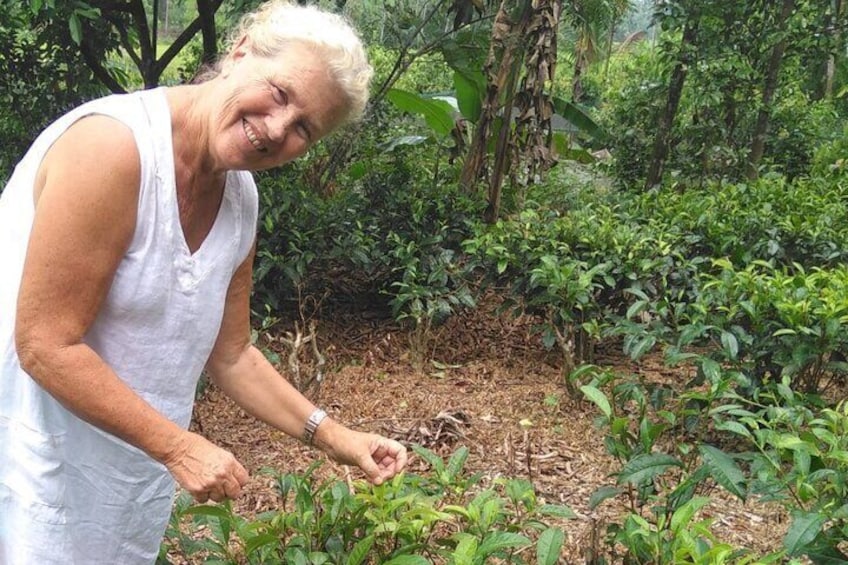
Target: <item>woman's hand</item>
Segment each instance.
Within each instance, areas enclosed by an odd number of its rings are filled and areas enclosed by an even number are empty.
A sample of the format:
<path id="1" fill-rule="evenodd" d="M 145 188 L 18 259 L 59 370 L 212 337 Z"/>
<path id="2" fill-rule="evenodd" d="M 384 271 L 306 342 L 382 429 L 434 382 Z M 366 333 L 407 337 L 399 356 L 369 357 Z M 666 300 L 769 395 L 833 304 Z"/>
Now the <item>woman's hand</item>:
<path id="1" fill-rule="evenodd" d="M 338 463 L 358 466 L 372 484 L 379 485 L 393 477 L 405 468 L 407 461 L 407 452 L 405 447 L 397 441 L 375 434 L 354 431 L 327 418 L 319 426 L 315 435 L 315 444 L 326 453 L 330 458 Z"/>
<path id="2" fill-rule="evenodd" d="M 225 499 L 233 499 L 239 496 L 249 477 L 248 473 L 230 452 L 220 448 L 197 434 L 186 432 L 168 458 L 163 462 L 178 483 L 194 497 L 198 502 L 203 503 L 211 499 L 217 503 Z"/>

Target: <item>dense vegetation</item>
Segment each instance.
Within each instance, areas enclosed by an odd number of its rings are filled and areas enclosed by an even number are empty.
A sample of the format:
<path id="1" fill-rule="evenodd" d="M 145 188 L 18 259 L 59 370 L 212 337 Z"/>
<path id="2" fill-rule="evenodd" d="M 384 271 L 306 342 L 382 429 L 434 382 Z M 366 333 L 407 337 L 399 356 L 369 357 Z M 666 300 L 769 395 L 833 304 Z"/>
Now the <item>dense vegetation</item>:
<path id="1" fill-rule="evenodd" d="M 844 1 L 721 2 L 712 1 L 499 3 L 465 0 L 388 0 L 332 5 L 359 21 L 378 72 L 372 109 L 355 131 L 341 132 L 298 164 L 260 176 L 262 213 L 253 305 L 257 327 L 271 327 L 284 308 L 301 313 L 304 325 L 326 301 L 356 298 L 370 308 L 383 308 L 408 325 L 413 363 L 424 364 L 435 326 L 475 305 L 482 293 L 494 289 L 512 311 L 537 316 L 540 344 L 561 354 L 563 393 L 586 396 L 597 408 L 607 451 L 621 462 L 616 485 L 596 492 L 591 505 L 622 504 L 621 519 L 608 528 L 603 562 L 648 563 L 764 563 L 805 556 L 816 563 L 844 563 L 848 523 L 848 405 L 840 401 L 848 376 L 848 12 Z M 406 476 L 377 489 L 315 484 L 309 476 L 279 476 L 281 497 L 295 506 L 249 521 L 222 507 L 178 507 L 171 539 L 187 552 L 202 551 L 223 562 L 362 563 L 481 563 L 496 556 L 505 562 L 554 563 L 564 539 L 548 520 L 568 517 L 566 508 L 537 506 L 531 485 L 512 480 L 484 489 L 462 473 L 462 451 L 446 463 L 422 449 L 433 477 Z M 97 33 L 103 50 L 92 55 L 127 88 L 150 83 L 150 74 L 134 79 L 117 51 L 120 22 L 132 30 L 132 13 L 104 21 L 86 17 L 100 2 L 75 2 L 72 8 L 31 0 L 27 6 L 0 13 L 0 65 L 6 78 L 0 88 L 3 174 L 43 123 L 77 100 L 91 97 L 108 86 L 68 48 Z M 738 498 L 778 501 L 791 513 L 792 523 L 779 553 L 760 557 L 717 540 L 708 521 L 691 521 L 717 485 Z M 634 359 L 657 353 L 695 378 L 663 386 L 593 365 L 593 348 L 602 341 L 617 343 Z M 220 29 L 250 2 L 207 2 Z M 199 545 L 179 529 L 179 517 L 191 515 L 215 537 Z M 197 37 L 180 56 L 185 69 L 210 53 Z"/>

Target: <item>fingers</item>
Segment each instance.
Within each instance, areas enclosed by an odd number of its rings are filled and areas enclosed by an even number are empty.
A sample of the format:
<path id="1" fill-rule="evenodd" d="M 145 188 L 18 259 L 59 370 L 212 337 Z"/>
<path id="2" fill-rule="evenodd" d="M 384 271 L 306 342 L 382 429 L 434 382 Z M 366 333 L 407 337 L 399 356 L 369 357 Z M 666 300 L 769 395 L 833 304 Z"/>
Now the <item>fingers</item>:
<path id="1" fill-rule="evenodd" d="M 188 490 L 199 503 L 204 503 L 210 500 L 217 502 L 221 502 L 227 499 L 235 499 L 239 497 L 248 478 L 246 471 L 242 468 L 243 474 L 238 474 L 234 473 L 227 477 L 222 479 L 213 481 L 202 486 L 195 487 L 195 490 Z"/>
<path id="2" fill-rule="evenodd" d="M 366 458 L 360 466 L 367 476 L 370 482 L 376 485 L 380 485 L 386 480 L 393 477 L 405 468 L 408 459 L 406 448 L 398 442 L 384 437 L 376 436 L 372 443 L 370 457 Z"/>
<path id="3" fill-rule="evenodd" d="M 217 502 L 238 497 L 249 478 L 247 471 L 230 452 L 220 448 L 196 434 L 191 434 L 179 456 L 167 464 L 169 470 L 180 485 L 186 490 L 201 504 L 210 500 Z"/>

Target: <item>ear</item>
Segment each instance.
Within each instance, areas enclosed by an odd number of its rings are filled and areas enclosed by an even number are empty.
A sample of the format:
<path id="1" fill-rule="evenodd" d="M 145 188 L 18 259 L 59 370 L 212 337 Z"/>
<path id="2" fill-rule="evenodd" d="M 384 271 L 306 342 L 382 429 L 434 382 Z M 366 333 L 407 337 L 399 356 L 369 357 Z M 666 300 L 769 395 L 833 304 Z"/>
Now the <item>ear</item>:
<path id="1" fill-rule="evenodd" d="M 250 53 L 250 40 L 247 35 L 243 35 L 233 47 L 232 47 L 222 63 L 221 70 L 221 76 L 225 79 L 233 65 Z"/>
<path id="2" fill-rule="evenodd" d="M 247 35 L 243 35 L 233 47 L 230 51 L 229 57 L 235 60 L 241 59 L 250 52 L 251 48 L 251 40 Z"/>

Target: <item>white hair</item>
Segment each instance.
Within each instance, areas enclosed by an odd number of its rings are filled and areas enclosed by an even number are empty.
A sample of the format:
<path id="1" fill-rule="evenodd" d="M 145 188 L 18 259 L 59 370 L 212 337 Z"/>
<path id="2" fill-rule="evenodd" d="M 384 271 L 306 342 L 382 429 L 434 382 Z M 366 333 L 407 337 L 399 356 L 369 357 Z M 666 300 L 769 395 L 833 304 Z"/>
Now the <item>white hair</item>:
<path id="1" fill-rule="evenodd" d="M 245 36 L 249 39 L 252 52 L 258 56 L 272 57 L 280 53 L 285 47 L 293 42 L 303 43 L 315 49 L 328 67 L 328 71 L 347 98 L 348 114 L 344 122 L 356 121 L 362 116 L 369 97 L 369 86 L 373 73 L 360 38 L 351 26 L 342 16 L 325 11 L 313 6 L 301 6 L 292 4 L 287 0 L 269 0 L 258 7 L 255 11 L 245 14 L 230 36 L 228 52 Z"/>

